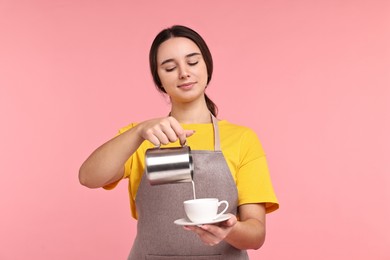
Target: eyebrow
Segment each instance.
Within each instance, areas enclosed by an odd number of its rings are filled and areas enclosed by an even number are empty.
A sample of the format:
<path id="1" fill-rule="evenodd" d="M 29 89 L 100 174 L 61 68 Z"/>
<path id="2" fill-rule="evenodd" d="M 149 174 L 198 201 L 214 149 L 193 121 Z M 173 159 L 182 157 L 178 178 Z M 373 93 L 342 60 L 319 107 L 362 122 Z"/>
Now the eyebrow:
<path id="1" fill-rule="evenodd" d="M 194 52 L 195 53 L 191 53 L 185 56 L 185 58 L 193 57 L 194 56 L 201 55 L 200 53 Z M 173 59 L 166 59 L 168 60 L 164 60 L 160 65 L 163 65 L 167 63 L 172 62 L 175 60 Z"/>

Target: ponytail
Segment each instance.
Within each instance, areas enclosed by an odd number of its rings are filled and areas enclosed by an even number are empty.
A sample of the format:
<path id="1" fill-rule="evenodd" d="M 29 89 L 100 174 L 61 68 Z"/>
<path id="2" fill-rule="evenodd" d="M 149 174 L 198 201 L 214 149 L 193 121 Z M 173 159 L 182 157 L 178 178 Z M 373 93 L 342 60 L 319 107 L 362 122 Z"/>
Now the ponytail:
<path id="1" fill-rule="evenodd" d="M 217 117 L 218 112 L 218 108 L 214 102 L 205 94 L 205 98 L 206 104 L 210 112 L 216 117 Z"/>

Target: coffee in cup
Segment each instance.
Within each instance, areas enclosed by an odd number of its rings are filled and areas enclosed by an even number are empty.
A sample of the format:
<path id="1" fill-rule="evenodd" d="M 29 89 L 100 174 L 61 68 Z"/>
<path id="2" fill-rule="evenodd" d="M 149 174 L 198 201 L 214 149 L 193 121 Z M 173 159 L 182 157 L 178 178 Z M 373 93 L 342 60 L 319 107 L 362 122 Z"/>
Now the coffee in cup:
<path id="1" fill-rule="evenodd" d="M 195 223 L 206 223 L 212 221 L 216 219 L 226 212 L 228 208 L 229 204 L 226 200 L 218 201 L 218 198 L 203 198 L 199 199 L 195 199 L 184 201 L 184 209 L 187 216 L 189 220 Z M 225 208 L 218 214 L 218 209 L 221 204 L 225 204 Z"/>

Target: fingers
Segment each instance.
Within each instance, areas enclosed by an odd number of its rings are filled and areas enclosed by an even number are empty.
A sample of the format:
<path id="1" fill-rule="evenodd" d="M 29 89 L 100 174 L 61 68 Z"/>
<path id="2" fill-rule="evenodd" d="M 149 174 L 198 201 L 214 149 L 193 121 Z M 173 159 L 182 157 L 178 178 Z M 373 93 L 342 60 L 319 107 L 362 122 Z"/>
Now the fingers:
<path id="1" fill-rule="evenodd" d="M 148 140 L 154 145 L 154 146 L 159 147 L 161 144 L 160 140 L 155 136 L 151 134 L 147 136 L 151 136 L 150 137 L 146 137 L 143 139 Z"/>
<path id="2" fill-rule="evenodd" d="M 207 226 L 205 225 L 202 225 L 198 226 L 184 226 L 184 229 L 190 231 L 191 231 L 198 235 L 198 236 L 204 244 L 206 244 L 212 246 L 218 244 L 221 240 L 216 237 L 211 233 L 203 229 L 204 226 Z"/>
<path id="3" fill-rule="evenodd" d="M 195 132 L 195 130 L 185 130 L 184 129 L 186 138 L 192 136 Z"/>
<path id="4" fill-rule="evenodd" d="M 176 142 L 178 138 L 179 135 L 183 135 L 184 131 L 179 124 L 179 127 L 175 126 L 176 122 L 172 121 L 168 118 L 167 122 L 165 120 L 161 122 L 158 126 L 159 127 L 161 131 L 157 131 L 158 136 L 161 143 L 165 145 L 171 142 Z"/>
<path id="5" fill-rule="evenodd" d="M 221 241 L 225 239 L 232 229 L 235 223 L 231 223 L 227 224 L 229 222 L 227 221 L 226 221 L 220 225 L 212 225 L 190 226 L 185 226 L 184 229 L 190 231 L 191 231 L 198 235 L 202 242 L 205 244 L 212 246 L 219 244 Z"/>
<path id="6" fill-rule="evenodd" d="M 175 142 L 178 138 L 180 140 L 180 144 L 182 144 L 183 145 L 186 141 L 186 131 L 183 129 L 178 121 L 172 117 L 168 117 L 168 118 L 170 125 L 170 126 L 173 131 L 174 136 L 174 140 Z"/>
<path id="7" fill-rule="evenodd" d="M 202 225 L 196 232 L 202 241 L 204 243 L 210 246 L 213 246 L 219 244 L 226 236 L 226 232 L 221 228 L 216 225 Z"/>
<path id="8" fill-rule="evenodd" d="M 168 117 L 166 118 L 154 119 L 147 121 L 143 122 L 141 128 L 141 135 L 143 139 L 148 140 L 156 146 L 160 146 L 161 144 L 166 145 L 171 142 L 175 142 L 179 139 L 181 145 L 184 145 L 186 142 L 186 138 L 194 134 L 194 130 L 184 130 L 178 121 L 172 117 Z"/>
<path id="9" fill-rule="evenodd" d="M 161 124 L 153 126 L 150 130 L 145 131 L 144 139 L 149 141 L 151 142 L 156 146 L 165 145 L 171 142 L 175 142 L 177 139 L 177 137 L 174 131 L 170 128 L 169 127 L 162 124 Z"/>
<path id="10" fill-rule="evenodd" d="M 186 138 L 193 135 L 195 131 L 193 130 L 184 130 L 176 119 L 172 117 L 168 117 L 168 119 L 172 128 L 175 133 L 177 138 L 179 139 L 180 143 L 182 146 L 186 144 Z"/>

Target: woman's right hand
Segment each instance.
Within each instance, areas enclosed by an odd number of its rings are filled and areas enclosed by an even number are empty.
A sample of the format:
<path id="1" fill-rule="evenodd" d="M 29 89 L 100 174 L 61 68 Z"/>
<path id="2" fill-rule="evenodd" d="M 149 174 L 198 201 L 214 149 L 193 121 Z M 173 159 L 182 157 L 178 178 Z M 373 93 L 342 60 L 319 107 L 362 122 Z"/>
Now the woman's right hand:
<path id="1" fill-rule="evenodd" d="M 161 118 L 144 121 L 128 131 L 110 140 L 99 147 L 90 155 L 80 168 L 79 173 L 79 177 L 80 183 L 88 187 L 93 188 L 101 187 L 114 182 L 123 177 L 124 165 L 128 159 L 138 148 L 144 140 L 148 140 L 156 146 L 164 145 L 170 142 L 174 142 L 179 139 L 181 144 L 185 144 L 187 137 L 191 136 L 194 132 L 193 130 L 184 130 L 176 119 L 172 117 Z"/>
<path id="2" fill-rule="evenodd" d="M 160 118 L 148 120 L 141 123 L 137 125 L 137 131 L 139 135 L 142 139 L 150 141 L 152 143 L 156 146 L 165 145 L 171 142 L 175 142 L 179 139 L 181 145 L 184 145 L 186 142 L 186 138 L 194 134 L 194 130 L 187 130 L 183 129 L 178 121 L 174 117 L 170 116 L 168 117 Z"/>

